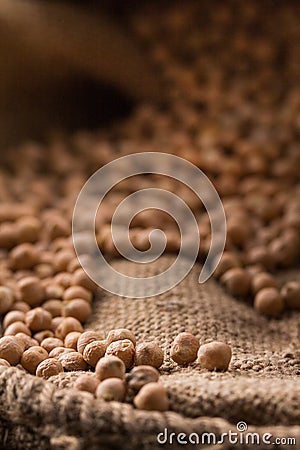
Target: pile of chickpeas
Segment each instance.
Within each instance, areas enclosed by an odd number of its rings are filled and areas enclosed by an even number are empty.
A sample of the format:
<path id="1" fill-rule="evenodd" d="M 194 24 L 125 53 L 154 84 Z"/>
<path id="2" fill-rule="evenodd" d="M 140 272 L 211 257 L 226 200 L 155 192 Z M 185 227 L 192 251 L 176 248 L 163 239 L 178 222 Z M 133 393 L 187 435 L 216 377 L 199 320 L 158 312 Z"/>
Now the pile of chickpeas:
<path id="1" fill-rule="evenodd" d="M 227 219 L 227 239 L 225 251 L 214 275 L 229 293 L 237 298 L 251 300 L 256 311 L 267 316 L 279 316 L 286 309 L 300 309 L 300 283 L 296 280 L 280 283 L 277 275 L 278 271 L 297 267 L 300 254 L 300 189 L 299 172 L 300 98 L 298 45 L 300 34 L 297 3 L 282 2 L 267 15 L 262 2 L 230 2 L 211 7 L 211 2 L 204 1 L 160 7 L 132 17 L 132 28 L 156 65 L 165 85 L 163 105 L 140 104 L 129 118 L 107 129 L 91 133 L 82 131 L 70 136 L 54 133 L 46 144 L 28 143 L 1 153 L 0 180 L 0 311 L 4 333 L 0 341 L 1 365 L 20 365 L 29 372 L 46 378 L 63 370 L 85 370 L 95 367 L 95 375 L 87 373 L 78 386 L 94 385 L 90 389 L 100 397 L 109 398 L 111 389 L 118 391 L 118 398 L 124 398 L 124 375 L 105 378 L 107 386 L 101 380 L 101 361 L 124 355 L 119 373 L 130 370 L 126 383 L 130 385 L 130 378 L 152 379 L 147 389 L 164 389 L 154 378 L 158 375 L 150 369 L 140 373 L 140 366 L 150 366 L 157 370 L 157 363 L 141 362 L 131 370 L 132 362 L 140 354 L 130 334 L 120 340 L 101 336 L 77 348 L 85 335 L 82 325 L 91 317 L 91 303 L 97 288 L 80 266 L 74 252 L 71 236 L 72 213 L 78 193 L 90 175 L 110 161 L 125 155 L 143 151 L 172 153 L 187 159 L 203 170 L 215 186 L 222 200 Z M 209 219 L 201 203 L 188 188 L 171 179 L 149 174 L 128 179 L 116 186 L 103 202 L 96 219 L 96 236 L 99 247 L 108 259 L 118 256 L 108 228 L 117 205 L 129 194 L 136 190 L 154 186 L 172 191 L 186 202 L 196 217 L 201 238 L 199 261 L 204 262 L 210 246 L 211 234 Z M 130 233 L 133 245 L 141 251 L 149 247 L 148 235 L 154 227 L 163 229 L 168 237 L 166 252 L 177 253 L 180 247 L 180 235 L 171 218 L 162 212 L 150 210 L 139 213 L 132 222 Z M 222 348 L 222 363 L 204 363 L 206 353 L 191 336 L 186 356 L 175 343 L 171 351 L 173 360 L 180 364 L 198 360 L 205 368 L 228 368 L 229 348 Z M 157 348 L 149 353 L 151 358 L 163 358 Z M 135 405 L 142 405 L 137 393 Z"/>

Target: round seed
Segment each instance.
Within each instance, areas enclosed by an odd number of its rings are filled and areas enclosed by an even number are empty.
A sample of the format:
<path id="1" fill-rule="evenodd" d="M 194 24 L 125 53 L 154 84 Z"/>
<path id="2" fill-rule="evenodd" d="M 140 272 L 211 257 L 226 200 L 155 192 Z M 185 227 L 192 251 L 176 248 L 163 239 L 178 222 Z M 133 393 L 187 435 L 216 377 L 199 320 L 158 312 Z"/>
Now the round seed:
<path id="1" fill-rule="evenodd" d="M 184 332 L 177 335 L 171 347 L 171 354 L 170 352 L 171 357 L 176 363 L 181 364 L 185 364 L 190 363 L 196 360 L 199 347 L 200 346 L 199 341 L 195 336 L 190 333 Z"/>
<path id="2" fill-rule="evenodd" d="M 231 349 L 229 345 L 225 343 L 216 341 L 206 344 L 200 346 L 198 353 L 198 361 L 203 368 L 210 370 L 216 370 L 227 371 L 231 358 L 232 354 Z"/>
<path id="3" fill-rule="evenodd" d="M 26 350 L 23 354 L 21 358 L 21 364 L 25 370 L 34 375 L 39 364 L 43 361 L 49 357 L 48 352 L 43 348 L 39 346 L 33 346 Z"/>
<path id="4" fill-rule="evenodd" d="M 138 409 L 159 411 L 163 412 L 169 410 L 169 402 L 166 388 L 158 383 L 154 382 L 153 384 L 152 382 L 143 386 L 138 393 L 134 399 L 134 404 Z"/>
<path id="5" fill-rule="evenodd" d="M 132 367 L 134 360 L 135 353 L 135 349 L 133 344 L 131 340 L 127 339 L 123 339 L 125 340 L 120 340 L 113 342 L 109 344 L 106 350 L 106 356 L 111 355 L 115 356 L 119 358 L 124 362 L 125 366 L 127 369 Z"/>
<path id="6" fill-rule="evenodd" d="M 159 378 L 159 371 L 152 366 L 146 365 L 139 365 L 141 366 L 134 367 L 126 377 L 126 379 L 129 388 L 133 390 L 134 392 L 138 392 L 145 384 L 152 382 L 157 382 Z"/>
<path id="7" fill-rule="evenodd" d="M 124 378 L 126 369 L 124 362 L 119 358 L 115 356 L 111 355 L 112 356 L 106 356 L 100 359 L 96 365 L 95 372 L 97 376 L 101 381 L 105 379 L 114 377 L 122 379 Z"/>
<path id="8" fill-rule="evenodd" d="M 100 381 L 99 380 L 94 374 L 83 374 L 78 377 L 75 382 L 73 387 L 78 390 L 80 391 L 84 391 L 89 392 L 94 395 L 96 394 L 96 391 Z"/>
<path id="9" fill-rule="evenodd" d="M 55 376 L 62 372 L 63 372 L 63 368 L 61 362 L 53 358 L 49 358 L 44 360 L 37 366 L 36 372 L 36 376 L 46 379 L 48 379 L 53 376 Z"/>
<path id="10" fill-rule="evenodd" d="M 98 386 L 96 392 L 96 397 L 102 400 L 107 401 L 116 401 L 123 402 L 125 398 L 126 392 L 126 385 L 124 381 L 119 378 L 109 378 L 102 381 Z"/>
<path id="11" fill-rule="evenodd" d="M 21 346 L 16 338 L 11 336 L 7 336 L 0 338 L 0 358 L 3 359 L 7 360 L 10 364 L 14 366 L 18 364 L 20 361 L 23 351 L 22 347 Z"/>
<path id="12" fill-rule="evenodd" d="M 285 303 L 288 308 L 293 309 L 300 309 L 300 283 L 295 281 L 292 281 L 287 283 L 283 286 L 281 290 L 281 294 Z"/>
<path id="13" fill-rule="evenodd" d="M 93 341 L 88 344 L 84 347 L 83 356 L 84 359 L 90 366 L 95 367 L 100 358 L 102 358 L 105 354 L 107 346 L 107 342 L 102 340 L 103 341 Z"/>
<path id="14" fill-rule="evenodd" d="M 149 365 L 158 368 L 163 364 L 164 359 L 164 355 L 163 351 L 159 346 L 159 345 L 154 342 L 146 342 L 140 344 L 136 346 L 135 361 L 135 365 Z"/>

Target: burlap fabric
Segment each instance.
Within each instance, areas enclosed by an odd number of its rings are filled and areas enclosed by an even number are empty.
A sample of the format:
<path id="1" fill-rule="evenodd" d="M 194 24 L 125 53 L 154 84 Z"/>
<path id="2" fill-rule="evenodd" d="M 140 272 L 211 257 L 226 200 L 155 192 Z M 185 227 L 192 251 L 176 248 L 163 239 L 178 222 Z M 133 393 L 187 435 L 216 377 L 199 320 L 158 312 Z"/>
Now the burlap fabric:
<path id="1" fill-rule="evenodd" d="M 138 341 L 156 339 L 164 349 L 166 354 L 161 380 L 168 388 L 171 404 L 171 412 L 163 413 L 138 411 L 129 404 L 103 403 L 71 388 L 78 373 L 66 373 L 47 382 L 27 374 L 15 367 L 1 372 L 0 379 L 0 424 L 1 448 L 8 449 L 129 449 L 158 449 L 157 434 L 167 428 L 169 433 L 215 432 L 218 437 L 229 430 L 236 431 L 236 422 L 243 421 L 248 424 L 248 432 L 271 433 L 274 437 L 297 437 L 298 445 L 279 445 L 274 448 L 300 448 L 300 395 L 299 312 L 286 313 L 279 319 L 267 319 L 257 314 L 251 306 L 228 295 L 212 279 L 204 285 L 198 285 L 199 267 L 195 266 L 187 278 L 170 292 L 148 299 L 125 299 L 101 292 L 95 301 L 93 319 L 87 324 L 87 328 L 105 331 L 115 327 L 128 327 L 136 333 Z M 182 330 L 191 330 L 203 343 L 217 338 L 229 342 L 233 350 L 233 357 L 230 369 L 227 373 L 208 373 L 196 364 L 186 367 L 179 367 L 169 359 L 170 342 Z M 122 260 L 114 264 L 117 269 L 131 276 L 151 276 L 170 265 L 170 257 L 164 257 L 150 266 L 129 264 Z M 215 448 L 268 448 L 262 441 L 260 445 L 240 444 L 231 446 L 224 443 Z M 185 445 L 184 448 L 205 448 L 205 445 Z M 182 448 L 174 443 L 164 448 Z M 289 274 L 295 278 L 296 272 Z"/>

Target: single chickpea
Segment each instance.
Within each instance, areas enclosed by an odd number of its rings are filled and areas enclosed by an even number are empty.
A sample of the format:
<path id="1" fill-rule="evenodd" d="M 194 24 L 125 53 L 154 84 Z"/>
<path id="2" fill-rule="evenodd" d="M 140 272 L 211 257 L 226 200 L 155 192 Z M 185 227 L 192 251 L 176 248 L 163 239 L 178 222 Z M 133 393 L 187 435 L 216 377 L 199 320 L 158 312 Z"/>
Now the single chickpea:
<path id="1" fill-rule="evenodd" d="M 58 358 L 62 365 L 65 371 L 77 371 L 81 370 L 85 371 L 86 370 L 88 366 L 86 362 L 85 362 L 81 353 L 77 352 L 73 351 L 75 352 L 64 352 L 59 355 Z"/>
<path id="2" fill-rule="evenodd" d="M 20 244 L 25 243 L 34 243 L 38 240 L 41 229 L 41 224 L 40 220 L 35 217 L 31 216 L 27 217 L 22 217 L 16 221 L 16 227 L 18 235 L 18 241 Z"/>
<path id="3" fill-rule="evenodd" d="M 4 286 L 0 286 L 0 315 L 8 312 L 12 306 L 14 301 L 14 297 L 13 292 L 10 288 Z"/>
<path id="4" fill-rule="evenodd" d="M 131 340 L 127 339 L 123 339 L 125 340 L 120 340 L 113 342 L 109 344 L 106 350 L 106 355 L 112 355 L 116 356 L 121 359 L 124 363 L 127 369 L 132 367 L 134 362 L 135 350 L 134 346 Z"/>
<path id="5" fill-rule="evenodd" d="M 157 382 L 159 378 L 159 371 L 152 366 L 146 365 L 139 365 L 141 366 L 134 367 L 126 377 L 126 380 L 129 388 L 133 390 L 134 392 L 138 392 L 145 384 L 152 382 Z"/>
<path id="6" fill-rule="evenodd" d="M 102 358 L 105 354 L 107 346 L 107 342 L 105 340 L 99 341 L 96 340 L 91 342 L 84 347 L 83 356 L 84 359 L 90 366 L 95 367 L 100 358 Z"/>
<path id="7" fill-rule="evenodd" d="M 39 255 L 37 250 L 33 244 L 27 243 L 23 243 L 13 248 L 10 253 L 10 257 L 11 267 L 15 270 L 25 270 L 32 269 L 39 261 Z"/>
<path id="8" fill-rule="evenodd" d="M 50 329 L 51 325 L 52 317 L 50 313 L 41 307 L 36 307 L 26 313 L 25 320 L 26 325 L 33 331 L 36 332 L 45 330 Z"/>
<path id="9" fill-rule="evenodd" d="M 50 301 L 57 300 L 61 300 L 63 297 L 64 291 L 63 287 L 58 284 L 57 284 L 52 283 L 46 286 L 45 287 L 45 299 Z"/>
<path id="10" fill-rule="evenodd" d="M 115 341 L 127 339 L 131 340 L 134 346 L 136 345 L 136 339 L 134 333 L 130 330 L 121 328 L 119 329 L 115 329 L 110 331 L 107 336 L 107 341 L 108 345 Z"/>
<path id="11" fill-rule="evenodd" d="M 115 401 L 122 402 L 125 400 L 126 392 L 126 384 L 123 379 L 117 378 L 109 378 L 102 381 L 98 386 L 96 392 L 96 397 L 107 402 L 111 401 Z"/>
<path id="12" fill-rule="evenodd" d="M 53 279 L 54 284 L 56 284 L 60 285 L 65 289 L 69 288 L 71 284 L 72 280 L 72 276 L 70 273 L 64 272 L 60 272 L 62 273 L 58 273 Z"/>
<path id="13" fill-rule="evenodd" d="M 77 344 L 78 340 L 82 333 L 74 331 L 76 332 L 72 332 L 68 333 L 64 340 L 64 346 L 68 348 L 72 348 L 75 350 L 77 350 Z"/>
<path id="14" fill-rule="evenodd" d="M 72 278 L 72 285 L 79 286 L 81 286 L 90 291 L 94 294 L 96 293 L 98 289 L 98 285 L 96 284 L 91 280 L 83 269 L 78 269 L 73 273 Z"/>
<path id="15" fill-rule="evenodd" d="M 139 409 L 152 411 L 159 411 L 163 412 L 168 410 L 169 406 L 169 402 L 167 394 L 167 391 L 165 387 L 156 382 L 150 382 L 143 386 L 138 393 L 134 399 L 134 405 Z"/>
<path id="16" fill-rule="evenodd" d="M 65 290 L 65 291 L 63 295 L 63 300 L 70 301 L 68 300 L 78 299 L 82 299 L 89 303 L 92 301 L 92 293 L 88 290 L 81 286 L 72 286 Z"/>
<path id="17" fill-rule="evenodd" d="M 4 335 L 6 336 L 11 335 L 15 335 L 18 333 L 23 333 L 29 336 L 31 336 L 31 332 L 27 325 L 23 322 L 19 321 L 16 321 L 8 326 L 5 330 Z"/>
<path id="18" fill-rule="evenodd" d="M 254 294 L 258 294 L 257 293 L 264 288 L 268 288 L 270 287 L 277 288 L 277 283 L 275 279 L 271 274 L 264 272 L 258 272 L 253 276 L 252 281 L 252 290 Z"/>
<path id="19" fill-rule="evenodd" d="M 55 331 L 56 337 L 62 340 L 64 340 L 67 334 L 73 331 L 76 331 L 83 332 L 83 329 L 81 323 L 76 319 L 72 317 L 65 317 L 57 327 Z"/>
<path id="20" fill-rule="evenodd" d="M 46 350 L 49 354 L 54 348 L 58 347 L 62 347 L 64 345 L 63 341 L 57 338 L 51 337 L 47 337 L 49 338 L 45 338 L 40 344 L 40 346 Z"/>
<path id="21" fill-rule="evenodd" d="M 82 354 L 86 345 L 94 341 L 102 341 L 104 337 L 101 333 L 95 331 L 91 331 L 90 330 L 83 332 L 79 338 L 78 337 L 77 346 L 77 351 Z"/>
<path id="22" fill-rule="evenodd" d="M 281 294 L 285 303 L 288 308 L 293 309 L 300 309 L 300 283 L 296 281 L 292 281 L 287 283 L 283 286 L 281 290 Z"/>
<path id="23" fill-rule="evenodd" d="M 68 265 L 73 259 L 74 257 L 74 253 L 72 250 L 64 249 L 59 251 L 59 252 L 55 254 L 53 263 L 55 268 L 57 272 L 60 272 L 67 271 Z"/>
<path id="24" fill-rule="evenodd" d="M 101 381 L 108 378 L 117 378 L 124 379 L 125 375 L 126 369 L 124 362 L 119 358 L 115 356 L 111 355 L 112 356 L 106 356 L 100 359 L 96 365 L 95 371 L 96 375 Z"/>
<path id="25" fill-rule="evenodd" d="M 43 348 L 39 346 L 33 346 L 26 350 L 22 355 L 21 360 L 21 364 L 25 370 L 34 375 L 39 364 L 43 361 L 49 357 L 48 352 Z"/>
<path id="26" fill-rule="evenodd" d="M 232 354 L 230 346 L 223 342 L 215 341 L 210 343 L 201 345 L 198 352 L 198 361 L 203 368 L 210 370 L 214 370 L 227 371 L 231 358 Z"/>
<path id="27" fill-rule="evenodd" d="M 27 277 L 22 279 L 19 283 L 19 287 L 20 293 L 22 300 L 32 307 L 39 306 L 43 302 L 45 295 L 45 291 L 43 286 L 40 280 L 36 277 Z"/>
<path id="28" fill-rule="evenodd" d="M 171 357 L 176 363 L 181 364 L 187 364 L 192 362 L 196 360 L 198 351 L 200 346 L 199 341 L 195 336 L 187 332 L 183 332 L 176 336 L 171 347 Z"/>
<path id="29" fill-rule="evenodd" d="M 25 313 L 30 310 L 30 306 L 26 302 L 22 301 L 16 301 L 13 305 L 12 307 L 14 311 L 20 311 L 24 313 Z"/>
<path id="30" fill-rule="evenodd" d="M 95 396 L 96 392 L 98 386 L 100 382 L 98 378 L 93 374 L 83 374 L 78 377 L 75 382 L 73 387 L 78 390 L 80 391 L 84 391 L 89 392 Z"/>
<path id="31" fill-rule="evenodd" d="M 36 376 L 41 378 L 48 379 L 53 376 L 55 376 L 64 371 L 61 362 L 56 359 L 52 358 L 48 358 L 44 360 L 37 366 L 36 371 Z"/>
<path id="32" fill-rule="evenodd" d="M 21 346 L 16 338 L 12 336 L 7 336 L 0 338 L 0 358 L 3 359 L 7 360 L 10 364 L 14 366 L 17 365 L 20 361 L 23 351 L 22 347 Z"/>
<path id="33" fill-rule="evenodd" d="M 245 296 L 249 293 L 250 285 L 250 276 L 246 270 L 241 268 L 232 268 L 224 273 L 221 278 L 221 281 L 226 287 L 231 294 L 235 296 Z"/>
<path id="34" fill-rule="evenodd" d="M 82 323 L 86 322 L 90 317 L 92 313 L 92 310 L 89 304 L 89 303 L 82 299 L 75 299 L 69 301 L 64 305 L 63 312 L 63 316 L 66 317 L 73 317 L 80 321 Z"/>
<path id="35" fill-rule="evenodd" d="M 16 322 L 24 322 L 25 320 L 25 313 L 21 311 L 15 310 L 11 310 L 13 311 L 9 311 L 5 316 L 3 320 L 3 328 L 5 329 L 10 325 Z"/>
<path id="36" fill-rule="evenodd" d="M 2 223 L 0 226 L 0 247 L 5 249 L 10 250 L 17 244 L 18 238 L 18 232 L 16 226 L 15 226 L 10 223 Z"/>
<path id="37" fill-rule="evenodd" d="M 53 334 L 52 330 L 43 330 L 34 334 L 33 337 L 35 339 L 39 342 L 39 345 L 44 339 L 49 338 L 53 338 L 54 336 L 54 332 Z"/>
<path id="38" fill-rule="evenodd" d="M 51 322 L 51 326 L 50 328 L 55 334 L 55 332 L 57 328 L 62 322 L 65 318 L 61 316 L 56 316 L 58 317 L 54 317 Z"/>
<path id="39" fill-rule="evenodd" d="M 254 301 L 254 307 L 259 313 L 267 315 L 274 316 L 278 315 L 282 313 L 284 309 L 284 300 L 280 294 L 277 288 L 268 287 L 270 288 L 265 288 L 259 291 L 256 295 Z"/>
<path id="40" fill-rule="evenodd" d="M 60 316 L 62 316 L 63 309 L 63 305 L 61 301 L 57 299 L 50 299 L 48 300 L 42 304 L 42 308 L 47 311 L 51 314 L 52 318 Z"/>
<path id="41" fill-rule="evenodd" d="M 137 345 L 135 355 L 135 365 L 149 365 L 158 368 L 163 364 L 164 358 L 164 354 L 162 350 L 157 343 L 153 342 L 144 342 Z"/>

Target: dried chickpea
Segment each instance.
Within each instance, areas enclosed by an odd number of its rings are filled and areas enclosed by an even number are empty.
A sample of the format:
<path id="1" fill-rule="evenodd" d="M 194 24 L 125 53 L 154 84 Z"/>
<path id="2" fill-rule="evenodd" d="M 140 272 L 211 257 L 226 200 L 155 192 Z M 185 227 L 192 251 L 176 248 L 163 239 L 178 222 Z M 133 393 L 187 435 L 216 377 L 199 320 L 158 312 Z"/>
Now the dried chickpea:
<path id="1" fill-rule="evenodd" d="M 57 328 L 62 322 L 65 318 L 61 316 L 56 316 L 58 317 L 54 317 L 51 322 L 51 329 L 54 333 L 55 332 Z"/>
<path id="2" fill-rule="evenodd" d="M 108 378 L 119 378 L 124 379 L 125 375 L 126 368 L 124 362 L 119 358 L 115 356 L 111 355 L 112 356 L 106 356 L 100 359 L 96 365 L 95 372 L 97 376 L 101 381 Z"/>
<path id="3" fill-rule="evenodd" d="M 92 293 L 83 287 L 81 286 L 72 286 L 65 290 L 65 291 L 63 295 L 63 300 L 83 299 L 90 303 L 92 300 Z"/>
<path id="4" fill-rule="evenodd" d="M 272 316 L 274 315 L 278 315 L 282 313 L 284 309 L 284 301 L 277 288 L 268 287 L 270 288 L 265 288 L 259 291 L 256 295 L 254 301 L 254 308 L 260 313 Z"/>
<path id="5" fill-rule="evenodd" d="M 117 378 L 107 378 L 100 383 L 97 388 L 96 393 L 96 397 L 102 400 L 107 401 L 115 401 L 122 402 L 125 400 L 126 392 L 126 384 L 123 379 Z"/>
<path id="6" fill-rule="evenodd" d="M 112 355 L 116 356 L 121 359 L 124 363 L 127 369 L 132 367 L 134 362 L 135 350 L 134 346 L 131 340 L 127 339 L 116 341 L 108 345 L 107 349 L 106 350 L 106 355 Z"/>
<path id="7" fill-rule="evenodd" d="M 183 332 L 177 335 L 172 344 L 170 353 L 171 357 L 176 363 L 181 364 L 185 364 L 190 363 L 196 360 L 198 351 L 200 346 L 199 341 L 195 336 L 187 332 Z"/>
<path id="8" fill-rule="evenodd" d="M 43 263 L 39 263 L 41 264 L 37 264 L 34 268 L 34 273 L 41 279 L 46 279 L 52 276 L 53 276 L 54 272 L 53 266 L 49 264 Z"/>
<path id="9" fill-rule="evenodd" d="M 27 325 L 23 322 L 19 321 L 16 321 L 8 326 L 5 330 L 4 335 L 6 336 L 11 335 L 15 335 L 18 333 L 23 333 L 29 336 L 31 336 L 31 332 Z"/>
<path id="10" fill-rule="evenodd" d="M 152 382 L 157 382 L 159 378 L 159 371 L 152 366 L 146 365 L 139 365 L 141 366 L 134 367 L 126 377 L 126 380 L 129 388 L 133 390 L 134 392 L 138 392 L 145 384 Z"/>
<path id="11" fill-rule="evenodd" d="M 14 311 L 20 311 L 24 313 L 25 313 L 30 310 L 30 306 L 26 302 L 22 301 L 18 301 L 14 303 L 12 307 Z"/>
<path id="12" fill-rule="evenodd" d="M 154 342 L 144 342 L 146 343 L 141 343 L 136 347 L 135 358 L 135 365 L 149 365 L 158 368 L 163 364 L 164 359 L 164 355 L 163 351 L 159 346 L 159 345 Z"/>
<path id="13" fill-rule="evenodd" d="M 46 350 L 49 354 L 54 348 L 58 347 L 62 347 L 64 345 L 63 341 L 57 338 L 51 337 L 47 337 L 49 338 L 45 338 L 40 344 L 40 346 Z"/>
<path id="14" fill-rule="evenodd" d="M 203 368 L 210 370 L 216 370 L 227 371 L 231 358 L 232 354 L 230 346 L 223 342 L 215 341 L 210 343 L 201 345 L 198 352 L 198 361 Z"/>
<path id="15" fill-rule="evenodd" d="M 237 256 L 233 253 L 226 251 L 225 251 L 222 256 L 220 261 L 214 273 L 216 277 L 220 277 L 227 271 L 233 268 L 238 267 L 240 266 L 240 262 Z"/>
<path id="16" fill-rule="evenodd" d="M 23 270 L 32 269 L 39 261 L 39 255 L 37 250 L 33 244 L 27 243 L 23 243 L 13 248 L 10 253 L 10 257 L 11 265 L 14 270 Z"/>
<path id="17" fill-rule="evenodd" d="M 42 304 L 42 308 L 47 311 L 51 314 L 52 318 L 60 316 L 62 316 L 63 306 L 61 301 L 57 299 L 50 299 L 48 300 Z"/>
<path id="18" fill-rule="evenodd" d="M 49 356 L 51 358 L 57 358 L 63 353 L 68 353 L 75 352 L 75 350 L 71 348 L 59 347 L 57 347 L 50 351 Z"/>
<path id="19" fill-rule="evenodd" d="M 95 367 L 100 358 L 102 358 L 105 354 L 107 346 L 107 342 L 104 340 L 100 341 L 96 340 L 91 342 L 84 347 L 83 353 L 83 357 L 84 359 L 90 366 Z"/>
<path id="20" fill-rule="evenodd" d="M 271 287 L 275 288 L 277 287 L 277 283 L 275 279 L 271 274 L 264 272 L 259 272 L 253 276 L 252 281 L 252 290 L 254 294 L 255 294 L 261 290 L 261 289 Z"/>
<path id="21" fill-rule="evenodd" d="M 21 364 L 25 370 L 26 369 L 30 374 L 35 374 L 37 368 L 40 363 L 49 357 L 48 352 L 43 348 L 39 346 L 33 346 L 26 350 L 22 355 L 21 360 Z"/>
<path id="22" fill-rule="evenodd" d="M 92 313 L 92 310 L 89 304 L 89 303 L 82 299 L 75 299 L 69 301 L 64 305 L 63 312 L 63 316 L 66 317 L 73 317 L 80 321 L 82 323 L 86 322 L 90 317 Z"/>
<path id="23" fill-rule="evenodd" d="M 249 293 L 250 285 L 250 276 L 246 270 L 241 268 L 232 268 L 224 273 L 221 278 L 221 281 L 226 287 L 231 294 L 237 296 L 245 296 Z"/>
<path id="24" fill-rule="evenodd" d="M 136 339 L 134 333 L 130 330 L 121 328 L 119 329 L 115 329 L 110 331 L 107 336 L 107 341 L 108 345 L 113 342 L 120 340 L 128 339 L 131 340 L 134 346 L 136 345 Z"/>
<path id="25" fill-rule="evenodd" d="M 40 280 L 36 277 L 27 277 L 22 279 L 19 283 L 19 288 L 22 300 L 32 307 L 39 306 L 43 302 L 45 295 L 45 291 L 43 286 Z"/>
<path id="26" fill-rule="evenodd" d="M 81 323 L 76 319 L 72 317 L 65 317 L 57 327 L 55 331 L 55 334 L 59 339 L 64 340 L 67 334 L 73 331 L 76 331 L 83 332 L 83 329 Z"/>
<path id="27" fill-rule="evenodd" d="M 68 333 L 64 340 L 64 346 L 68 348 L 72 348 L 75 350 L 77 350 L 77 344 L 78 340 L 82 333 L 74 331 L 76 332 L 72 332 Z"/>
<path id="28" fill-rule="evenodd" d="M 63 298 L 64 291 L 63 287 L 58 284 L 57 284 L 52 283 L 46 286 L 45 287 L 45 299 L 52 301 L 57 299 L 59 300 Z"/>
<path id="29" fill-rule="evenodd" d="M 300 309 L 300 283 L 295 281 L 292 281 L 287 283 L 283 286 L 281 290 L 281 294 L 285 303 L 288 308 L 293 309 Z"/>
<path id="30" fill-rule="evenodd" d="M 15 310 L 11 310 L 13 311 L 9 311 L 5 316 L 3 320 L 3 328 L 5 329 L 10 325 L 16 322 L 24 322 L 25 320 L 25 313 L 21 311 Z"/>
<path id="31" fill-rule="evenodd" d="M 10 223 L 4 223 L 0 225 L 0 247 L 9 250 L 13 248 L 17 243 L 18 239 L 18 235 L 17 228 Z"/>
<path id="32" fill-rule="evenodd" d="M 92 292 L 93 294 L 97 292 L 98 288 L 98 285 L 91 280 L 83 269 L 78 269 L 73 273 L 72 280 L 72 285 L 79 286 L 81 286 L 88 290 Z"/>
<path id="33" fill-rule="evenodd" d="M 4 314 L 8 312 L 12 306 L 14 301 L 14 296 L 12 290 L 9 288 L 4 286 L 0 286 L 0 314 Z"/>
<path id="34" fill-rule="evenodd" d="M 104 336 L 100 333 L 95 331 L 84 331 L 78 339 L 77 344 L 77 351 L 82 354 L 86 345 L 94 341 L 102 341 Z"/>
<path id="35" fill-rule="evenodd" d="M 74 257 L 74 253 L 72 250 L 64 249 L 59 251 L 59 252 L 55 254 L 53 263 L 55 268 L 57 272 L 60 272 L 67 271 L 68 265 L 70 262 Z"/>
<path id="36" fill-rule="evenodd" d="M 10 363 L 6 360 L 1 358 L 0 359 L 0 367 L 4 367 L 7 368 L 11 367 Z"/>
<path id="37" fill-rule="evenodd" d="M 32 337 L 21 332 L 16 334 L 15 337 L 18 343 L 19 343 L 23 350 L 24 351 L 31 347 L 40 345 L 39 344 L 38 341 L 33 338 Z"/>
<path id="38" fill-rule="evenodd" d="M 152 411 L 159 411 L 163 412 L 168 410 L 169 406 L 169 402 L 167 394 L 167 391 L 165 387 L 156 382 L 150 382 L 143 386 L 138 393 L 134 399 L 134 405 L 139 409 Z"/>
<path id="39" fill-rule="evenodd" d="M 36 307 L 26 313 L 25 320 L 26 325 L 33 331 L 36 332 L 49 329 L 51 326 L 52 317 L 50 313 L 41 307 Z"/>
<path id="40" fill-rule="evenodd" d="M 7 360 L 12 366 L 17 365 L 20 361 L 23 351 L 22 347 L 21 346 L 16 338 L 11 336 L 6 336 L 1 338 L 0 339 L 0 358 L 3 359 Z"/>
<path id="41" fill-rule="evenodd" d="M 88 366 L 86 362 L 85 362 L 81 353 L 77 352 L 73 351 L 75 352 L 64 352 L 59 355 L 58 358 L 62 365 L 65 371 L 71 371 L 86 370 Z"/>
<path id="42" fill-rule="evenodd" d="M 36 339 L 39 343 L 40 344 L 44 339 L 49 338 L 53 338 L 54 336 L 54 334 L 52 330 L 43 330 L 38 332 L 33 335 L 34 339 Z"/>
<path id="43" fill-rule="evenodd" d="M 35 217 L 22 217 L 16 221 L 16 228 L 18 237 L 18 241 L 20 244 L 23 243 L 34 243 L 38 240 L 41 229 L 41 222 Z"/>
<path id="44" fill-rule="evenodd" d="M 64 371 L 61 363 L 59 360 L 52 358 L 48 358 L 44 360 L 37 366 L 36 371 L 36 376 L 41 378 L 48 379 L 53 376 L 55 376 Z"/>
<path id="45" fill-rule="evenodd" d="M 83 374 L 78 377 L 75 382 L 73 387 L 78 390 L 81 391 L 85 391 L 89 392 L 95 396 L 96 392 L 98 386 L 100 382 L 98 378 L 93 374 Z"/>
<path id="46" fill-rule="evenodd" d="M 69 288 L 71 284 L 72 280 L 72 276 L 70 273 L 64 272 L 60 272 L 62 273 L 58 273 L 53 279 L 54 284 L 56 284 L 60 285 L 65 289 Z"/>

